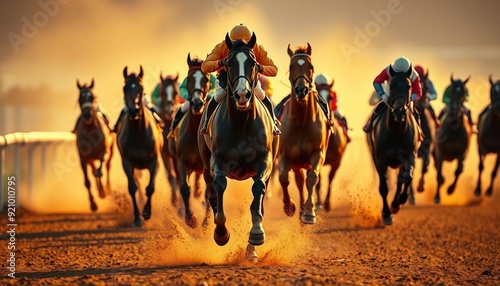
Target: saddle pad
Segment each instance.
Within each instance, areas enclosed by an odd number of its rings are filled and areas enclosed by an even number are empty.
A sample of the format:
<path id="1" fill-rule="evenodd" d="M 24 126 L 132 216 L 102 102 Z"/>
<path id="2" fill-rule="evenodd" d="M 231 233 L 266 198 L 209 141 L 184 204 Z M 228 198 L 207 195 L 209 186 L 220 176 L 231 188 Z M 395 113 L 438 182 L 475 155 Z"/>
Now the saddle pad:
<path id="1" fill-rule="evenodd" d="M 208 136 L 211 138 L 212 138 L 213 130 L 213 123 L 215 116 L 218 111 L 219 107 L 220 108 L 221 103 L 220 101 L 214 111 L 210 117 L 208 122 L 207 127 Z M 224 100 L 226 100 L 225 98 Z"/>
<path id="2" fill-rule="evenodd" d="M 172 132 L 172 135 L 175 141 L 177 141 L 178 137 L 178 135 L 180 127 L 187 116 L 186 117 L 187 113 L 187 111 L 181 118 L 181 119 L 177 125 L 174 130 L 170 131 Z M 188 112 L 190 112 L 189 110 Z"/>

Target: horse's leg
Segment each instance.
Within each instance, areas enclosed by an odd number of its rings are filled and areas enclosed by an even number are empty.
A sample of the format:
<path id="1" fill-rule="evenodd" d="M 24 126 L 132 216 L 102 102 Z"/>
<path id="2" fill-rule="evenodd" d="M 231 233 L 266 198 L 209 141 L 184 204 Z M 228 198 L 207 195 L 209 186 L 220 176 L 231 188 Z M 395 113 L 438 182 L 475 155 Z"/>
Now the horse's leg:
<path id="1" fill-rule="evenodd" d="M 318 185 L 317 183 L 315 188 L 316 196 L 316 203 L 315 207 L 316 211 L 320 211 L 323 207 L 323 204 L 321 200 L 321 172 L 318 176 Z"/>
<path id="2" fill-rule="evenodd" d="M 142 224 L 135 194 L 137 190 L 137 185 L 135 181 L 136 179 L 134 173 L 134 169 L 131 163 L 124 158 L 122 158 L 122 164 L 123 168 L 128 180 L 128 188 L 130 196 L 131 196 L 134 210 L 134 223 L 136 227 L 140 227 Z"/>
<path id="3" fill-rule="evenodd" d="M 194 190 L 194 197 L 196 198 L 200 198 L 202 194 L 202 191 L 200 181 L 201 174 L 200 173 L 196 173 L 195 175 Z"/>
<path id="4" fill-rule="evenodd" d="M 208 221 L 210 214 L 210 207 L 212 210 L 215 218 L 215 215 L 217 211 L 217 199 L 215 190 L 213 187 L 213 182 L 214 180 L 210 172 L 209 168 L 204 167 L 203 172 L 204 179 L 206 187 L 205 194 L 206 204 L 206 208 L 205 217 L 202 224 L 203 228 L 206 228 L 208 225 Z"/>
<path id="5" fill-rule="evenodd" d="M 444 182 L 444 178 L 442 174 L 442 169 L 443 161 L 442 156 L 438 154 L 436 157 L 437 158 L 436 162 L 437 180 L 437 188 L 434 200 L 435 205 L 440 203 L 440 189 L 442 185 Z"/>
<path id="6" fill-rule="evenodd" d="M 325 199 L 324 208 L 325 206 L 325 211 L 329 212 L 331 209 L 331 207 L 330 198 L 333 185 L 333 181 L 334 177 L 340 166 L 340 160 L 336 160 L 338 161 L 334 164 L 332 164 L 331 169 L 329 173 L 328 182 L 328 187 Z"/>
<path id="7" fill-rule="evenodd" d="M 390 209 L 387 200 L 388 191 L 387 180 L 387 169 L 386 165 L 381 167 L 377 167 L 377 172 L 379 176 L 379 192 L 382 197 L 383 201 L 382 219 L 385 226 L 386 225 L 392 225 L 393 221 Z"/>
<path id="8" fill-rule="evenodd" d="M 290 170 L 290 162 L 285 158 L 283 156 L 280 160 L 279 179 L 283 192 L 283 198 L 284 210 L 286 214 L 287 215 L 291 217 L 295 214 L 296 208 L 295 203 L 291 200 L 288 189 L 289 183 L 290 183 L 288 174 Z"/>
<path id="9" fill-rule="evenodd" d="M 318 176 L 322 167 L 324 163 L 325 158 L 325 154 L 323 150 L 319 150 L 311 156 L 311 165 L 312 167 L 307 173 L 306 185 L 307 184 L 308 197 L 304 204 L 304 212 L 301 217 L 301 222 L 308 224 L 314 224 L 316 221 L 316 214 L 314 208 L 314 200 L 313 202 L 314 189 L 318 181 Z"/>
<path id="10" fill-rule="evenodd" d="M 485 156 L 484 154 L 480 154 L 479 159 L 479 171 L 477 184 L 474 194 L 479 197 L 480 196 L 481 196 L 482 187 L 481 180 L 481 176 L 484 169 L 484 160 Z"/>
<path id="11" fill-rule="evenodd" d="M 191 210 L 189 201 L 190 199 L 191 189 L 189 185 L 189 174 L 192 173 L 188 171 L 186 165 L 183 160 L 177 160 L 178 177 L 179 177 L 181 181 L 180 188 L 180 192 L 183 199 L 184 204 L 185 216 L 185 222 L 189 227 L 194 228 L 197 226 L 197 219 Z"/>
<path id="12" fill-rule="evenodd" d="M 252 190 L 253 198 L 250 208 L 252 219 L 252 228 L 251 228 L 248 242 L 253 245 L 262 245 L 265 240 L 265 233 L 262 225 L 263 215 L 263 201 L 265 193 L 266 185 L 263 180 L 256 177 L 252 186 Z"/>
<path id="13" fill-rule="evenodd" d="M 99 197 L 101 198 L 105 198 L 106 196 L 106 191 L 105 193 L 104 187 L 102 183 L 102 175 L 103 177 L 102 169 L 105 158 L 105 154 L 102 154 L 102 155 L 99 161 L 99 167 L 96 169 L 94 173 L 95 175 L 97 185 Z"/>
<path id="14" fill-rule="evenodd" d="M 431 146 L 427 144 L 422 146 L 422 147 L 426 149 L 423 152 L 422 156 L 423 162 L 421 176 L 417 190 L 418 192 L 422 192 L 424 191 L 425 179 L 424 179 L 426 172 L 427 174 L 429 164 L 430 162 L 430 158 L 429 151 L 430 153 L 429 146 Z"/>
<path id="15" fill-rule="evenodd" d="M 108 149 L 106 153 L 106 173 L 107 171 L 106 180 L 107 180 L 106 185 L 106 190 L 107 194 L 111 194 L 111 185 L 110 181 L 111 176 L 110 174 L 111 162 L 113 157 L 114 151 L 114 139 L 115 138 L 111 137 Z M 108 135 L 111 136 L 113 135 Z"/>
<path id="16" fill-rule="evenodd" d="M 493 170 L 491 174 L 491 178 L 490 185 L 487 190 L 486 193 L 487 196 L 491 197 L 493 192 L 493 187 L 496 176 L 500 165 L 500 154 L 497 154 L 496 162 Z"/>
<path id="17" fill-rule="evenodd" d="M 96 211 L 98 207 L 97 206 L 92 195 L 91 190 L 91 184 L 89 179 L 88 176 L 87 164 L 83 158 L 80 158 L 80 161 L 84 176 L 84 182 L 86 189 L 87 187 L 89 197 L 90 205 L 92 211 Z"/>
<path id="18" fill-rule="evenodd" d="M 458 158 L 458 163 L 457 168 L 455 172 L 455 178 L 453 182 L 449 187 L 447 191 L 447 192 L 450 196 L 454 191 L 455 190 L 458 179 L 463 170 L 463 162 L 465 158 L 465 154 Z"/>
<path id="19" fill-rule="evenodd" d="M 155 178 L 157 173 L 158 165 L 158 159 L 155 155 L 152 160 L 151 164 L 148 169 L 150 174 L 149 182 L 146 188 L 146 192 L 147 200 L 145 205 L 143 209 L 143 217 L 146 221 L 150 219 L 152 214 L 151 207 L 151 199 L 154 192 L 155 186 Z"/>
<path id="20" fill-rule="evenodd" d="M 225 245 L 229 240 L 230 234 L 225 225 L 226 219 L 223 207 L 223 196 L 225 191 L 227 187 L 227 182 L 226 173 L 221 169 L 222 163 L 219 159 L 215 159 L 212 164 L 214 171 L 214 182 L 213 186 L 215 190 L 217 197 L 217 211 L 215 215 L 215 221 L 216 227 L 214 231 L 214 239 L 217 244 L 221 246 Z M 212 154 L 212 159 L 214 156 Z"/>
<path id="21" fill-rule="evenodd" d="M 300 201 L 300 215 L 302 215 L 304 211 L 304 181 L 305 183 L 304 175 L 301 169 L 299 168 L 293 170 L 295 176 L 295 180 L 299 191 Z"/>

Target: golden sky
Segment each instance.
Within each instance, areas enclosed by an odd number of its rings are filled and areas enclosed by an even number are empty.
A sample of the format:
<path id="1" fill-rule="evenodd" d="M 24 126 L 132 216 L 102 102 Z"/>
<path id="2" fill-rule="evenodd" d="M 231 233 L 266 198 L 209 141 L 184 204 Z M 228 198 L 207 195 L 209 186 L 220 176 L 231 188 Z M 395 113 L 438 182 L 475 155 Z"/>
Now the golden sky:
<path id="1" fill-rule="evenodd" d="M 441 94 L 448 83 L 451 72 L 461 79 L 471 75 L 469 86 L 472 99 L 469 103 L 475 115 L 487 104 L 489 85 L 486 77 L 500 78 L 500 16 L 500 1 L 493 0 L 477 1 L 470 0 L 444 1 L 389 0 L 289 1 L 235 0 L 131 1 L 108 0 L 102 1 L 62 0 L 14 1 L 3 1 L 0 16 L 0 134 L 16 131 L 66 131 L 71 129 L 78 114 L 76 79 L 86 83 L 95 78 L 95 92 L 114 122 L 122 106 L 123 67 L 129 66 L 129 71 L 138 71 L 140 64 L 145 68 L 145 90 L 150 93 L 158 81 L 160 72 L 171 75 L 179 72 L 182 78 L 187 72 L 186 58 L 188 53 L 204 58 L 234 25 L 245 23 L 256 32 L 258 42 L 266 48 L 279 69 L 278 75 L 273 81 L 275 92 L 273 99 L 276 103 L 289 92 L 287 69 L 289 60 L 286 50 L 288 43 L 293 47 L 310 42 L 315 73 L 325 73 L 334 78 L 340 107 L 358 133 L 371 110 L 367 102 L 371 92 L 373 78 L 394 59 L 403 55 L 428 68 L 438 92 L 438 99 L 434 105 L 438 111 L 441 107 Z"/>

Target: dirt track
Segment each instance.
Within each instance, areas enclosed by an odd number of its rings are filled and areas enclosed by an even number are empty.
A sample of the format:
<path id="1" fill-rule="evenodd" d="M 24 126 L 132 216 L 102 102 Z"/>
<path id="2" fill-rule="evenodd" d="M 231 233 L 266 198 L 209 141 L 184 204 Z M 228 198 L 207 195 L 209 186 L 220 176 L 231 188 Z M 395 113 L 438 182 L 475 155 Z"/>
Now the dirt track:
<path id="1" fill-rule="evenodd" d="M 157 221 L 141 230 L 122 226 L 122 220 L 115 214 L 54 214 L 40 215 L 24 212 L 19 213 L 17 265 L 15 280 L 5 278 L 5 259 L 2 259 L 2 284 L 31 285 L 67 285 L 74 284 L 97 285 L 110 284 L 141 285 L 164 284 L 215 285 L 219 284 L 284 285 L 339 284 L 423 284 L 498 285 L 500 277 L 500 215 L 498 196 L 481 204 L 462 207 L 405 207 L 396 217 L 395 226 L 385 228 L 375 227 L 367 218 L 363 219 L 346 207 L 328 214 L 322 213 L 317 225 L 301 227 L 296 218 L 291 218 L 282 223 L 298 231 L 287 236 L 277 236 L 280 230 L 268 227 L 268 244 L 272 244 L 272 249 L 261 247 L 257 249 L 262 259 L 255 265 L 245 262 L 243 255 L 244 244 L 247 228 L 241 234 L 232 236 L 233 251 L 225 252 L 211 241 L 211 228 L 204 234 L 200 231 L 182 231 L 182 224 L 168 223 L 173 228 L 165 228 Z M 194 246 L 198 243 L 205 246 Z"/>

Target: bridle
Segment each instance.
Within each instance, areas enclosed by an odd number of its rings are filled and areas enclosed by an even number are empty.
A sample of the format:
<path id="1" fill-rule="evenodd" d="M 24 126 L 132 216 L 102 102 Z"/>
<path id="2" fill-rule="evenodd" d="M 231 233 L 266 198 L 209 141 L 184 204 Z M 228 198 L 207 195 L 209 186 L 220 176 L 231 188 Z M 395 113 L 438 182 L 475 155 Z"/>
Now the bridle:
<path id="1" fill-rule="evenodd" d="M 297 78 L 292 78 L 291 74 L 290 73 L 289 79 L 292 86 L 293 87 L 294 87 L 297 81 L 302 78 L 308 83 L 308 88 L 311 89 L 312 89 L 312 79 L 307 77 L 305 74 L 302 74 L 296 77 Z M 295 57 L 301 56 L 306 57 L 307 57 L 310 62 L 310 55 L 306 53 L 298 53 L 291 56 L 290 59 L 291 60 Z M 311 62 L 311 67 L 313 73 L 314 71 L 314 67 Z"/>

